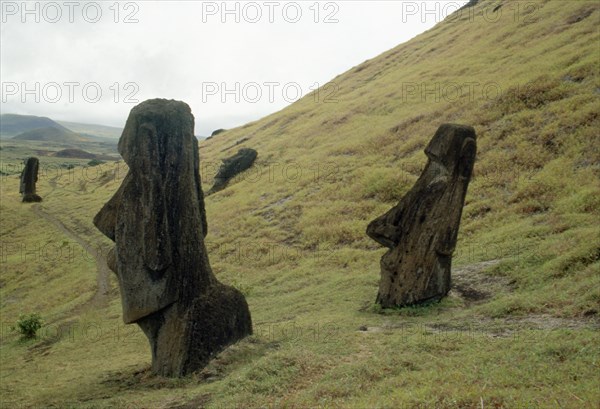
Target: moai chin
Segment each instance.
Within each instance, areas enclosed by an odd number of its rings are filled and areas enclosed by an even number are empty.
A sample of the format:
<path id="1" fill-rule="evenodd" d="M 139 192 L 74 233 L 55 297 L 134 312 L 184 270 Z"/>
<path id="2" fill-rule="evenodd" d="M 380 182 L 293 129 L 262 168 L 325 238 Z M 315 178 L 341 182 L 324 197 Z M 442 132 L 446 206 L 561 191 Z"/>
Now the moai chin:
<path id="1" fill-rule="evenodd" d="M 473 127 L 450 124 L 443 124 L 437 131 L 425 150 L 428 160 L 426 167 L 413 187 L 400 201 L 396 206 L 370 223 L 367 228 L 367 233 L 371 238 L 389 249 L 381 258 L 381 276 L 377 301 L 384 308 L 410 305 L 439 300 L 447 294 L 451 285 L 451 262 L 456 243 L 463 206 L 476 155 L 476 135 Z"/>
<path id="2" fill-rule="evenodd" d="M 180 101 L 155 99 L 143 102 L 132 109 L 119 142 L 119 151 L 130 169 L 119 189 L 94 218 L 94 223 L 100 231 L 116 243 L 108 258 L 108 265 L 118 276 L 125 324 L 137 323 L 142 329 L 152 345 L 152 372 L 165 376 L 180 376 L 202 368 L 217 353 L 227 346 L 252 333 L 251 317 L 245 298 L 238 290 L 220 283 L 214 276 L 210 266 L 204 239 L 207 233 L 207 223 L 199 170 L 198 142 L 194 135 L 194 118 L 188 105 Z"/>

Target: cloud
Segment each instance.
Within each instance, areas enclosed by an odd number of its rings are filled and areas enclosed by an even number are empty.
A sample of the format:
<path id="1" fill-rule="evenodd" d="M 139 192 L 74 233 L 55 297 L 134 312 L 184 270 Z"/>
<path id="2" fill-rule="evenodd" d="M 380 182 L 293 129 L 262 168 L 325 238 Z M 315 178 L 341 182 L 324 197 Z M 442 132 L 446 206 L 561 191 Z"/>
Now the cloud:
<path id="1" fill-rule="evenodd" d="M 0 74 L 2 85 L 1 111 L 48 116 L 55 119 L 122 126 L 134 102 L 156 97 L 180 99 L 189 103 L 197 119 L 197 134 L 208 135 L 213 129 L 234 127 L 272 113 L 288 105 L 290 100 L 282 92 L 285 84 L 297 84 L 304 94 L 315 84 L 322 85 L 346 70 L 417 35 L 443 19 L 443 4 L 455 3 L 454 10 L 467 1 L 439 2 L 437 14 L 415 13 L 412 7 L 423 2 L 382 1 L 300 2 L 242 2 L 158 1 L 142 2 L 3 2 L 0 47 Z M 290 96 L 294 96 L 295 86 L 288 89 Z"/>

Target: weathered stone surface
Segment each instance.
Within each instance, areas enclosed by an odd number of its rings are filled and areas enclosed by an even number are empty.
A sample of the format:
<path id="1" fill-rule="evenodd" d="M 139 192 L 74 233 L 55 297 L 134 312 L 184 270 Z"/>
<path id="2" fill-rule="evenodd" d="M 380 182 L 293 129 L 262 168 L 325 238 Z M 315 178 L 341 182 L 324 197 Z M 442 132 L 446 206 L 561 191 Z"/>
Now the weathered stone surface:
<path id="1" fill-rule="evenodd" d="M 248 148 L 241 148 L 237 154 L 228 158 L 224 159 L 214 180 L 214 184 L 207 194 L 212 194 L 225 188 L 230 180 L 238 174 L 246 170 L 252 166 L 258 155 L 254 149 Z"/>
<path id="2" fill-rule="evenodd" d="M 30 157 L 25 161 L 25 165 L 23 170 L 21 174 L 20 184 L 20 188 L 19 193 L 23 194 L 22 195 L 22 202 L 41 202 L 42 198 L 36 193 L 36 185 L 38 178 L 39 160 L 35 157 Z"/>
<path id="3" fill-rule="evenodd" d="M 198 141 L 193 135 L 194 119 L 187 104 L 171 100 L 156 99 L 143 102 L 132 109 L 119 143 L 119 151 L 129 167 L 129 172 L 118 190 L 95 217 L 94 222 L 98 229 L 116 243 L 114 254 L 110 254 L 108 263 L 117 275 L 120 284 L 124 323 L 137 323 L 148 337 L 152 350 L 152 368 L 155 373 L 167 376 L 179 376 L 203 367 L 216 352 L 252 333 L 251 317 L 244 297 L 237 289 L 220 284 L 212 273 L 204 241 L 207 231 L 206 215 L 199 171 Z"/>
<path id="4" fill-rule="evenodd" d="M 377 301 L 384 307 L 404 306 L 438 300 L 447 294 L 450 289 L 451 277 L 451 261 L 456 242 L 465 197 L 471 176 L 476 154 L 476 135 L 473 127 L 445 124 L 438 129 L 425 151 L 429 160 L 422 174 L 413 187 L 390 211 L 368 224 L 367 233 L 372 239 L 389 248 L 381 260 L 381 277 Z"/>

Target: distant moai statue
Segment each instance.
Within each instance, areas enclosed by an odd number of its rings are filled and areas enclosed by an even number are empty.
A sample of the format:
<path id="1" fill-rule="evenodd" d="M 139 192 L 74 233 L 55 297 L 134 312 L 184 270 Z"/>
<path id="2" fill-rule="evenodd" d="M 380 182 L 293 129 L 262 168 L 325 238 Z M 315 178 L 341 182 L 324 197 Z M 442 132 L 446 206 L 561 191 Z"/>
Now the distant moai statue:
<path id="1" fill-rule="evenodd" d="M 447 294 L 451 285 L 451 262 L 456 243 L 463 206 L 476 155 L 476 135 L 473 127 L 449 124 L 444 124 L 437 131 L 425 150 L 428 160 L 426 167 L 412 189 L 402 198 L 398 204 L 386 213 L 370 223 L 367 228 L 367 233 L 371 238 L 389 249 L 381 258 L 381 276 L 377 301 L 383 307 L 406 306 L 431 301 L 438 301 Z"/>
<path id="2" fill-rule="evenodd" d="M 214 183 L 211 189 L 207 193 L 207 195 L 217 192 L 225 188 L 231 179 L 232 179 L 238 174 L 248 169 L 252 166 L 258 155 L 256 150 L 249 148 L 242 148 L 234 155 L 223 160 L 221 165 L 214 179 Z"/>
<path id="3" fill-rule="evenodd" d="M 20 181 L 20 187 L 19 191 L 22 195 L 22 202 L 41 202 L 42 198 L 36 193 L 36 184 L 38 179 L 39 161 L 37 157 L 30 157 L 24 161 L 24 168 L 21 174 Z"/>
<path id="4" fill-rule="evenodd" d="M 129 167 L 129 171 L 119 189 L 94 218 L 94 223 L 100 231 L 115 242 L 115 247 L 108 256 L 108 264 L 118 277 L 121 293 L 124 323 L 137 323 L 149 339 L 152 351 L 152 369 L 154 373 L 166 376 L 180 376 L 204 367 L 214 355 L 229 345 L 252 333 L 251 317 L 245 298 L 238 290 L 220 283 L 212 273 L 204 240 L 208 230 L 199 170 L 198 142 L 194 135 L 194 118 L 188 105 L 180 101 L 154 99 L 143 102 L 132 109 L 118 145 L 119 151 Z"/>

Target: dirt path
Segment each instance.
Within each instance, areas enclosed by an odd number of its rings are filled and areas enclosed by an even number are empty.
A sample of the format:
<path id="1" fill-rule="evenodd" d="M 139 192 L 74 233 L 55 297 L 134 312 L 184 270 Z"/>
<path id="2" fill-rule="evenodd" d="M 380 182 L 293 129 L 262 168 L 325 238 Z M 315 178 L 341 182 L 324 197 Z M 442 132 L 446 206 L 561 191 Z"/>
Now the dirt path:
<path id="1" fill-rule="evenodd" d="M 109 294 L 111 288 L 109 281 L 110 272 L 105 258 L 99 248 L 95 248 L 75 232 L 70 229 L 54 216 L 46 212 L 41 205 L 36 204 L 31 207 L 36 214 L 52 224 L 65 235 L 81 245 L 86 252 L 94 257 L 97 270 L 97 287 L 94 296 L 88 301 L 75 309 L 74 313 L 80 313 L 91 308 L 102 308 L 107 306 L 110 299 Z"/>

